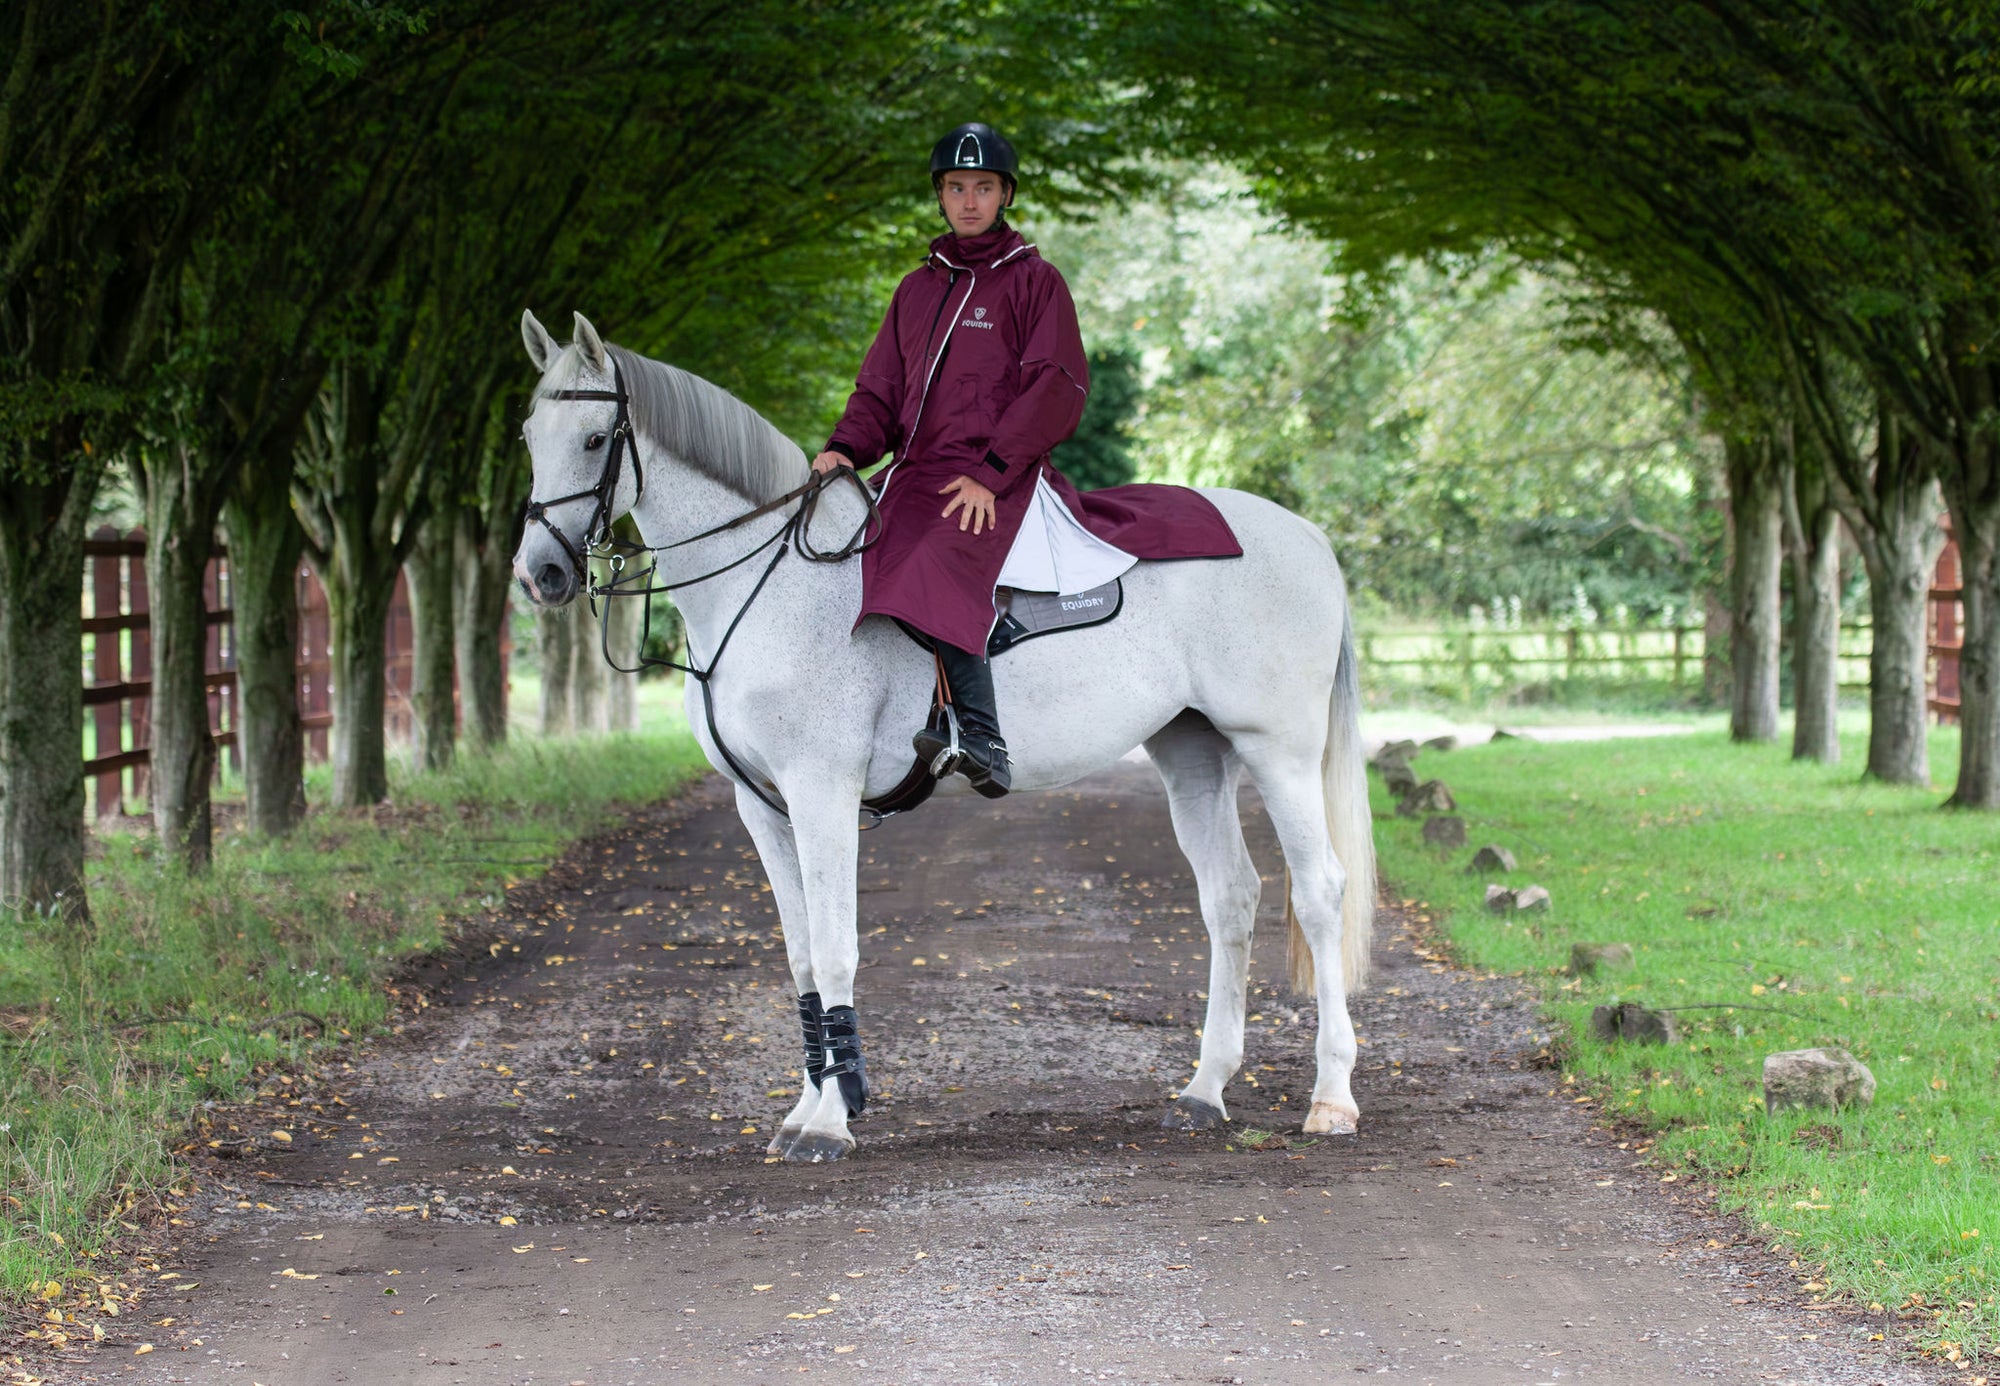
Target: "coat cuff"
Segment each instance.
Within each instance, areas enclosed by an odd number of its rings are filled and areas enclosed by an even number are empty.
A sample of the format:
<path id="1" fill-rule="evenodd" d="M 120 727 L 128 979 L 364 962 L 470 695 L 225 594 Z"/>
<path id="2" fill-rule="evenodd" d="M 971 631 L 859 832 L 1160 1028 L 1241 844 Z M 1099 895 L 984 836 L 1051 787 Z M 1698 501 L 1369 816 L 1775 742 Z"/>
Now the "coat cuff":
<path id="1" fill-rule="evenodd" d="M 837 453 L 847 458 L 850 464 L 859 467 L 858 459 L 853 449 L 848 445 L 836 440 L 829 440 L 822 451 Z"/>
<path id="2" fill-rule="evenodd" d="M 1009 464 L 994 451 L 989 448 L 984 459 L 984 464 L 1004 476 L 1009 470 Z"/>

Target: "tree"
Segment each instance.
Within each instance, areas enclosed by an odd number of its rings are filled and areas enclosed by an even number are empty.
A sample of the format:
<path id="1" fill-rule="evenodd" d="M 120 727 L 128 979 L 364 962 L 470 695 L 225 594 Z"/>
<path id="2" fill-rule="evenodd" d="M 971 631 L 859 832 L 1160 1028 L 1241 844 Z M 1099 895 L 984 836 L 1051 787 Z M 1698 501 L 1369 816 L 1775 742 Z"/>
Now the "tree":
<path id="1" fill-rule="evenodd" d="M 1572 262 L 1652 307 L 1692 300 L 1787 346 L 1794 317 L 1855 366 L 1943 460 L 1947 492 L 1962 523 L 2000 520 L 1979 508 L 1993 460 L 1980 438 L 1986 368 L 1973 357 L 1991 314 L 1976 266 L 1989 257 L 1991 159 L 1982 93 L 1991 58 L 1977 38 L 1992 15 L 1879 0 L 1824 6 L 1727 1 L 1705 7 L 1461 4 L 1282 4 L 1226 13 L 1250 29 L 1224 51 L 1255 54 L 1270 100 L 1245 84 L 1248 63 L 1211 85 L 1188 71 L 1181 24 L 1211 22 L 1213 13 L 1176 19 L 1156 47 L 1200 92 L 1192 101 L 1218 146 L 1251 147 L 1281 200 L 1359 237 L 1367 251 L 1434 252 L 1485 240 Z M 1994 737 L 1975 670 L 1956 803 L 1991 802 Z M 1286 131 L 1279 114 L 1305 92 L 1304 118 Z M 1814 416 L 1792 373 L 1794 418 Z"/>
<path id="2" fill-rule="evenodd" d="M 161 328 L 202 205 L 189 175 L 215 154 L 191 129 L 214 77 L 227 81 L 244 56 L 227 26 L 227 7 L 196 5 L 175 9 L 112 3 L 91 9 L 30 1 L 6 11 L 10 58 L 0 94 L 0 393 L 0 850 L 0 905 L 87 917 L 83 880 L 79 574 L 90 506 L 107 464 L 131 444 L 147 407 Z"/>

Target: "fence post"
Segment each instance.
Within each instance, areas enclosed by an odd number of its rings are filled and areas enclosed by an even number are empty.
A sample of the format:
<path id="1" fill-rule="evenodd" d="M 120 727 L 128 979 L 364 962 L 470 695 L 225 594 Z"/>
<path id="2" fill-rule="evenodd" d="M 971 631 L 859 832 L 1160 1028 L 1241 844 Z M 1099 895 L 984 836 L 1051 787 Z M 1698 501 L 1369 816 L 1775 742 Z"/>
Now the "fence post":
<path id="1" fill-rule="evenodd" d="M 92 631 L 92 683 L 101 685 L 123 683 L 123 633 L 114 622 L 123 612 L 122 556 L 100 553 L 91 555 Z M 123 751 L 123 702 L 99 702 L 92 710 L 96 755 L 100 758 Z M 95 811 L 98 818 L 116 817 L 123 812 L 123 770 L 111 770 L 95 776 Z M 116 542 L 120 536 L 112 526 L 103 526 L 94 531 L 93 538 L 104 543 Z"/>

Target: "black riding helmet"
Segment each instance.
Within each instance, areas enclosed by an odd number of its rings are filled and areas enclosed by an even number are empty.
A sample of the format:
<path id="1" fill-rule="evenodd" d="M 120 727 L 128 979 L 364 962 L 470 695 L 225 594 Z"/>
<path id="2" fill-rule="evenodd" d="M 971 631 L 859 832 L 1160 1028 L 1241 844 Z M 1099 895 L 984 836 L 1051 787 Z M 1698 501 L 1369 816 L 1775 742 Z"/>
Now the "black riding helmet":
<path id="1" fill-rule="evenodd" d="M 939 187 L 944 174 L 957 170 L 989 171 L 1001 176 L 1007 186 L 1009 206 L 1013 201 L 1018 175 L 1018 160 L 1014 146 L 989 125 L 979 122 L 970 122 L 958 126 L 936 143 L 931 154 L 930 167 L 934 191 Z"/>

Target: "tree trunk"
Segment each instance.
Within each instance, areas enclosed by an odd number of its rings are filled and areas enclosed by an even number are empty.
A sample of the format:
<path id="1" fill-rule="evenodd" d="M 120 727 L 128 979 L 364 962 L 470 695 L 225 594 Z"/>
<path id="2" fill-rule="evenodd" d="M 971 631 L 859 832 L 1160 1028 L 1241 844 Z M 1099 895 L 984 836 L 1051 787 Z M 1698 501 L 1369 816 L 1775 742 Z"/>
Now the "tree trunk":
<path id="1" fill-rule="evenodd" d="M 214 550 L 213 529 L 218 503 L 203 487 L 212 483 L 203 466 L 178 455 L 179 449 L 164 449 L 144 469 L 147 538 L 145 561 L 149 593 L 152 658 L 148 779 L 148 798 L 160 850 L 193 871 L 205 871 L 212 862 L 212 819 L 211 788 L 215 759 L 205 674 L 208 638 L 205 587 L 206 568 Z"/>
<path id="2" fill-rule="evenodd" d="M 639 676 L 607 667 L 606 730 L 619 733 L 635 731 L 638 726 L 638 704 Z M 607 599 L 613 601 L 610 610 L 610 644 L 614 658 L 628 667 L 635 667 L 642 622 L 642 598 Z"/>
<path id="3" fill-rule="evenodd" d="M 1927 676 L 1928 652 L 1928 593 L 1942 540 L 1938 524 L 1939 506 L 1935 482 L 1921 481 L 1892 495 L 1883 494 L 1880 521 L 1859 538 L 1869 581 L 1872 634 L 1870 665 L 1870 729 L 1866 777 L 1900 785 L 1929 786 Z"/>
<path id="4" fill-rule="evenodd" d="M 420 534 L 405 566 L 413 626 L 413 649 L 411 695 L 413 718 L 413 759 L 419 769 L 434 771 L 447 768 L 452 760 L 456 736 L 456 711 L 453 684 L 453 534 L 442 517 L 435 517 Z"/>
<path id="5" fill-rule="evenodd" d="M 510 559 L 496 540 L 481 544 L 474 533 L 473 512 L 461 509 L 454 522 L 454 580 L 456 656 L 465 733 L 475 746 L 488 749 L 504 744 L 507 733 L 506 676 L 502 653 L 512 580 Z"/>
<path id="6" fill-rule="evenodd" d="M 573 608 L 540 609 L 536 611 L 538 657 L 541 675 L 538 733 L 544 737 L 565 735 L 572 730 L 570 684 L 574 624 Z"/>
<path id="7" fill-rule="evenodd" d="M 230 554 L 239 711 L 238 742 L 246 787 L 248 828 L 254 835 L 282 837 L 303 821 L 306 808 L 304 785 L 305 736 L 298 699 L 297 667 L 300 639 L 297 578 L 305 538 L 291 509 L 289 487 L 282 482 L 260 485 L 254 473 L 232 493 L 223 513 Z"/>
<path id="8" fill-rule="evenodd" d="M 333 768 L 333 805 L 338 808 L 370 807 L 388 796 L 385 735 L 386 673 L 385 621 L 393 590 L 393 571 L 388 581 L 354 582 L 339 580 L 339 564 L 319 572 L 327 594 L 331 640 L 333 726 L 331 736 Z"/>
<path id="9" fill-rule="evenodd" d="M 587 598 L 580 596 L 565 609 L 571 620 L 570 719 L 572 731 L 596 733 L 606 729 L 606 706 L 609 672 L 602 655 L 600 630 Z"/>
<path id="10" fill-rule="evenodd" d="M 84 880 L 84 782 L 82 770 L 81 607 L 79 597 L 85 533 L 99 474 L 95 467 L 45 483 L 9 479 L 0 490 L 0 908 L 89 922 Z"/>
<path id="11" fill-rule="evenodd" d="M 1725 444 L 1728 461 L 1732 544 L 1731 735 L 1736 741 L 1773 741 L 1778 735 L 1781 638 L 1781 485 L 1767 440 L 1730 439 Z"/>
<path id="12" fill-rule="evenodd" d="M 1963 632 L 1959 661 L 1960 711 L 1960 752 L 1957 784 L 1947 804 L 1957 809 L 2000 810 L 2000 501 L 1984 496 L 1969 502 L 1958 486 L 1951 486 L 1953 532 L 1959 555 Z"/>
<path id="13" fill-rule="evenodd" d="M 1810 759 L 1833 765 L 1840 757 L 1837 723 L 1840 616 L 1840 522 L 1821 469 L 1810 461 L 1789 467 L 1789 485 L 1783 496 L 1786 545 L 1793 579 L 1794 759 Z"/>

